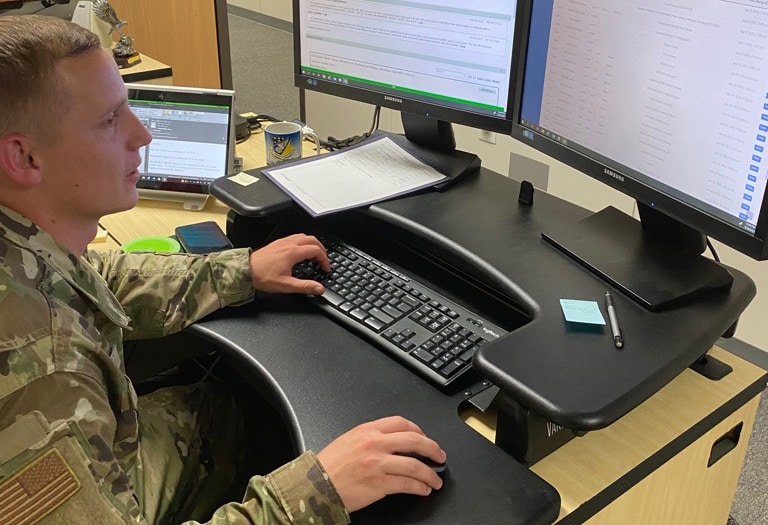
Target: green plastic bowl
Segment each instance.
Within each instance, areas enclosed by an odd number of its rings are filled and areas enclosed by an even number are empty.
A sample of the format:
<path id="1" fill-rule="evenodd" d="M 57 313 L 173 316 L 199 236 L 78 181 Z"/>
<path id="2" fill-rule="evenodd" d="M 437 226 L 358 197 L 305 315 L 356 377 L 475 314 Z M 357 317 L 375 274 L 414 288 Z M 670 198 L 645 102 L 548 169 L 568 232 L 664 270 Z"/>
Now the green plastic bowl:
<path id="1" fill-rule="evenodd" d="M 181 247 L 178 241 L 170 237 L 158 236 L 149 236 L 131 240 L 123 244 L 121 247 L 124 252 L 147 252 L 170 253 L 176 253 L 181 251 Z"/>

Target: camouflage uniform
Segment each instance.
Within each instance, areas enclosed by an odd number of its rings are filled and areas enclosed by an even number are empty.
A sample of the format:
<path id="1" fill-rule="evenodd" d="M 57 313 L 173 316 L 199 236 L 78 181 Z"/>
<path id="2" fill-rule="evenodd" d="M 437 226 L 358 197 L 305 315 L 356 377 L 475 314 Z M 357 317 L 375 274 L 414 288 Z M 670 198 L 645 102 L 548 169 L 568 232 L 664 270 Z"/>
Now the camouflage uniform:
<path id="1" fill-rule="evenodd" d="M 210 256 L 156 255 L 90 252 L 78 259 L 30 221 L 0 205 L 0 455 L 0 522 L 5 523 L 113 523 L 155 523 L 163 521 L 164 504 L 184 491 L 196 492 L 196 482 L 207 476 L 199 467 L 200 452 L 191 451 L 195 428 L 207 433 L 206 414 L 219 412 L 220 397 L 198 413 L 167 407 L 186 406 L 200 407 L 206 397 L 188 387 L 160 390 L 139 399 L 124 372 L 123 338 L 142 339 L 172 334 L 219 307 L 245 303 L 253 298 L 247 250 L 233 250 Z M 309 452 L 266 476 L 251 477 L 242 503 L 229 503 L 216 510 L 209 523 L 346 523 L 350 520 L 341 501 L 313 453 Z M 158 452 L 152 445 L 165 441 L 176 450 Z"/>

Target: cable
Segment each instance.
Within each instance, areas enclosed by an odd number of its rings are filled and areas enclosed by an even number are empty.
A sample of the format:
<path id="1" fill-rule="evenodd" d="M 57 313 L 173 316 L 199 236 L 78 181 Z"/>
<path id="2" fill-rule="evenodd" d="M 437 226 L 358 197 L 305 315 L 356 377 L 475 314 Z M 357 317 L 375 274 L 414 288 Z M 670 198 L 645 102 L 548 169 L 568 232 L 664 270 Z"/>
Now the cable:
<path id="1" fill-rule="evenodd" d="M 235 141 L 238 145 L 249 139 L 251 134 L 263 127 L 263 122 L 277 122 L 281 120 L 266 114 L 251 114 L 247 117 L 239 115 L 246 120 L 247 124 L 248 133 Z"/>
<path id="2" fill-rule="evenodd" d="M 275 117 L 265 114 L 258 114 L 254 116 L 247 117 L 248 123 L 256 123 L 260 128 L 263 122 L 279 122 L 282 120 Z"/>
<path id="3" fill-rule="evenodd" d="M 376 106 L 374 110 L 373 118 L 370 130 L 362 135 L 357 135 L 343 139 L 338 139 L 330 135 L 327 140 L 321 140 L 320 145 L 324 148 L 330 151 L 337 150 L 357 144 L 367 139 L 379 128 L 380 120 L 381 106 Z"/>
<path id="4" fill-rule="evenodd" d="M 374 115 L 371 128 L 368 133 L 369 137 L 374 131 L 378 130 L 380 122 L 380 120 L 381 106 L 376 105 L 374 112 Z"/>
<path id="5" fill-rule="evenodd" d="M 708 247 L 715 261 L 720 262 L 720 259 L 716 251 L 714 246 L 711 242 L 709 238 L 707 236 L 706 241 L 707 247 Z"/>
<path id="6" fill-rule="evenodd" d="M 236 144 L 240 144 L 248 140 L 253 132 L 256 128 L 252 128 L 250 124 L 247 124 L 247 127 L 248 133 L 240 138 L 236 138 Z"/>

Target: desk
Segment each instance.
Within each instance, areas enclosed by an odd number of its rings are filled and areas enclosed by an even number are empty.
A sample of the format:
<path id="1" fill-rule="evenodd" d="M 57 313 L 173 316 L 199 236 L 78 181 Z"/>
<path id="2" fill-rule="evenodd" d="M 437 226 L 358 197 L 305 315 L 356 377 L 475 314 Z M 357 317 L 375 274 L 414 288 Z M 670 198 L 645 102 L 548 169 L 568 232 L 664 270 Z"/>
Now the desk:
<path id="1" fill-rule="evenodd" d="M 449 475 L 443 490 L 426 499 L 391 497 L 353 516 L 355 523 L 550 523 L 557 519 L 562 523 L 724 523 L 741 469 L 760 394 L 765 387 L 765 372 L 722 350 L 713 349 L 711 354 L 731 365 L 735 370 L 719 382 L 705 379 L 687 368 L 657 388 L 658 392 L 605 428 L 591 431 L 526 469 L 485 437 L 493 437 L 493 414 L 477 415 L 467 408 L 465 391 L 440 392 L 361 339 L 310 307 L 298 296 L 261 297 L 251 305 L 222 311 L 191 327 L 188 333 L 209 342 L 236 359 L 258 384 L 261 392 L 285 415 L 295 450 L 319 449 L 346 430 L 364 420 L 399 412 L 415 421 L 440 442 L 449 455 Z M 138 235 L 171 233 L 176 221 L 195 222 L 210 214 L 223 224 L 226 209 L 214 200 L 201 212 L 185 212 L 172 204 L 143 201 L 137 209 L 118 215 L 123 228 L 108 226 L 117 236 L 130 235 L 132 226 L 142 230 Z M 731 450 L 709 469 L 706 463 L 714 443 L 741 424 L 741 434 Z M 428 194 L 415 198 L 419 204 L 445 198 L 455 207 L 463 209 L 452 190 L 442 195 Z M 381 215 L 404 208 L 410 198 L 378 206 L 373 211 Z M 633 357 L 603 347 L 602 360 Z M 495 219 L 488 214 L 460 224 L 469 227 Z M 585 293 L 596 285 L 585 279 L 582 289 Z M 455 228 L 456 221 L 445 215 L 443 222 Z M 698 341 L 699 332 L 691 332 L 687 337 Z M 655 353 L 656 345 L 638 350 Z M 535 267 L 536 260 L 517 262 Z M 262 151 L 257 142 L 252 143 L 255 152 Z M 495 184 L 508 184 L 503 180 L 489 179 Z M 498 257 L 508 256 L 500 246 Z M 426 214 L 429 207 L 417 206 Z M 469 180 L 469 186 L 482 182 Z M 536 205 L 548 199 L 537 198 Z"/>
<path id="2" fill-rule="evenodd" d="M 743 390 L 746 385 L 765 384 L 765 371 L 715 346 L 710 353 L 734 368 L 733 372 L 719 381 L 711 381 L 689 369 L 682 373 L 647 401 L 606 429 L 589 433 L 565 445 L 531 467 L 532 471 L 553 484 L 561 495 L 560 522 L 598 524 L 651 523 L 687 524 L 726 523 L 744 459 L 760 395 L 752 396 Z M 461 412 L 467 423 L 491 441 L 495 439 L 495 415 L 493 411 L 482 413 L 472 407 L 467 407 Z M 708 462 L 714 443 L 743 423 L 735 448 L 709 468 Z M 696 437 L 702 430 L 698 427 L 712 425 L 711 429 Z"/>
<path id="3" fill-rule="evenodd" d="M 148 83 L 162 85 L 173 85 L 173 73 L 171 67 L 148 56 L 141 54 L 141 62 L 130 67 L 121 69 L 120 73 L 125 83 Z"/>

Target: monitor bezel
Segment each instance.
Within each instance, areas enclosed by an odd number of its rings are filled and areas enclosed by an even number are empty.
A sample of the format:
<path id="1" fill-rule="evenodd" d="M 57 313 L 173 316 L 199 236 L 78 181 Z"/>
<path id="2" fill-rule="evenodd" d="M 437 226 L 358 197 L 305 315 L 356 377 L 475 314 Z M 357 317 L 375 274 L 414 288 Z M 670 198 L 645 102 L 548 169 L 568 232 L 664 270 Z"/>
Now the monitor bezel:
<path id="1" fill-rule="evenodd" d="M 357 86 L 350 86 L 306 76 L 301 73 L 301 21 L 300 0 L 293 0 L 294 71 L 294 85 L 299 88 L 335 96 L 346 99 L 383 107 L 451 123 L 499 133 L 510 134 L 515 124 L 515 110 L 513 97 L 517 91 L 518 75 L 519 69 L 515 61 L 520 55 L 519 49 L 523 28 L 519 19 L 520 5 L 524 0 L 517 0 L 514 34 L 510 60 L 510 83 L 508 93 L 508 110 L 504 118 L 486 115 L 442 105 L 432 101 L 427 101 L 404 97 L 402 93 L 378 91 Z"/>
<path id="2" fill-rule="evenodd" d="M 753 234 L 707 212 L 693 203 L 682 200 L 659 188 L 642 181 L 632 170 L 617 163 L 609 163 L 590 156 L 541 133 L 531 127 L 521 123 L 521 118 L 528 40 L 532 10 L 534 0 L 520 0 L 518 14 L 524 37 L 520 37 L 517 61 L 519 67 L 513 104 L 515 124 L 510 135 L 517 140 L 634 199 L 640 203 L 666 215 L 756 260 L 768 260 L 768 190 L 763 197 L 763 205 Z"/>

